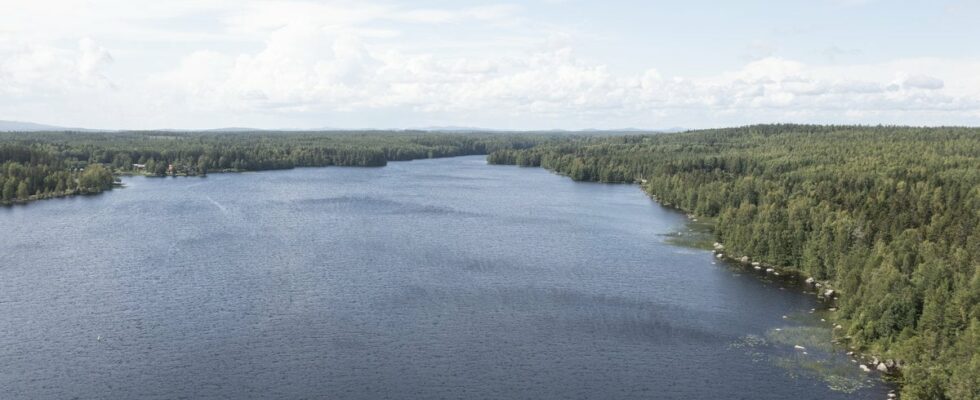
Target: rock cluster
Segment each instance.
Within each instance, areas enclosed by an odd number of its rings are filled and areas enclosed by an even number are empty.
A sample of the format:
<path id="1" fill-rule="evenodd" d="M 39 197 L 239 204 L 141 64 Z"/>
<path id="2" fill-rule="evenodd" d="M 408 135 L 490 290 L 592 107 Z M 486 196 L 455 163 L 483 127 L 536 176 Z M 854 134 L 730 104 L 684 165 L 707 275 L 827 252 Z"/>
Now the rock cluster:
<path id="1" fill-rule="evenodd" d="M 876 357 L 872 357 L 870 361 L 866 363 L 862 363 L 859 365 L 862 370 L 866 372 L 877 371 L 884 374 L 889 374 L 897 372 L 900 367 L 900 363 L 893 359 L 880 360 Z M 852 352 L 847 353 L 850 355 L 855 354 Z"/>
<path id="2" fill-rule="evenodd" d="M 847 354 L 853 357 L 852 362 L 856 363 L 862 371 L 869 373 L 875 371 L 884 374 L 892 374 L 897 373 L 901 366 L 899 362 L 889 359 L 882 361 L 877 358 L 870 359 L 870 362 L 861 362 L 861 356 L 850 350 Z M 838 292 L 825 283 L 817 281 L 814 277 L 808 277 L 805 281 L 806 284 L 821 290 L 817 290 L 817 295 L 828 300 L 835 300 Z M 736 259 L 743 264 L 750 265 L 756 270 L 760 270 L 765 269 L 766 273 L 780 275 L 773 266 L 769 266 L 757 261 L 752 262 L 749 256 L 742 256 Z M 713 245 L 713 252 L 716 258 L 721 259 L 727 257 L 722 252 L 726 247 L 722 244 L 716 241 Z M 839 324 L 834 324 L 831 329 L 838 331 L 843 331 L 843 326 Z M 795 349 L 806 353 L 805 347 L 796 344 Z M 893 399 L 898 396 L 892 391 L 889 395 L 889 399 Z M 830 307 L 828 311 L 837 311 L 837 307 Z M 735 256 L 730 256 L 731 259 L 735 260 Z M 783 319 L 789 318 L 784 315 Z M 849 339 L 849 335 L 844 338 Z M 826 321 L 824 318 L 820 321 Z"/>

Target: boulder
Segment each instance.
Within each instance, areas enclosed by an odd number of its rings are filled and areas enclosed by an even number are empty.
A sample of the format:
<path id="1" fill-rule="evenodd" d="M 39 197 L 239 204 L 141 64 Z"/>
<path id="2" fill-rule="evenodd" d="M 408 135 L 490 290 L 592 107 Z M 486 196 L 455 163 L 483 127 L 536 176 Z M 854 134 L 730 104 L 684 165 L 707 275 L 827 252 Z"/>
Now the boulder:
<path id="1" fill-rule="evenodd" d="M 884 363 L 879 363 L 876 368 L 879 372 L 886 373 L 890 370 L 889 369 Z"/>
<path id="2" fill-rule="evenodd" d="M 752 262 L 751 265 L 755 267 L 757 267 L 761 266 L 761 263 L 759 262 Z"/>
<path id="3" fill-rule="evenodd" d="M 775 270 L 772 268 L 767 268 L 766 271 L 768 273 L 773 273 Z"/>
<path id="4" fill-rule="evenodd" d="M 805 282 L 808 284 L 812 284 L 811 285 L 815 283 L 815 279 L 811 277 L 808 277 Z"/>
<path id="5" fill-rule="evenodd" d="M 724 254 L 720 253 L 719 252 L 716 256 L 716 258 L 720 259 L 724 257 Z"/>
<path id="6" fill-rule="evenodd" d="M 798 350 L 805 350 L 807 349 L 803 346 L 799 345 L 795 345 L 794 348 Z"/>
<path id="7" fill-rule="evenodd" d="M 894 368 L 896 365 L 895 361 L 892 359 L 887 359 L 884 363 L 885 366 L 890 369 Z"/>
<path id="8" fill-rule="evenodd" d="M 760 270 L 763 268 L 760 266 L 754 266 L 753 268 L 756 270 Z"/>
<path id="9" fill-rule="evenodd" d="M 861 364 L 859 366 L 862 371 L 866 372 L 870 372 L 871 370 L 867 365 Z"/>
<path id="10" fill-rule="evenodd" d="M 742 256 L 740 259 L 741 262 L 746 264 L 749 263 L 749 259 L 750 260 L 748 256 Z"/>
<path id="11" fill-rule="evenodd" d="M 832 289 L 828 289 L 823 292 L 824 297 L 830 298 L 833 297 L 836 292 Z"/>

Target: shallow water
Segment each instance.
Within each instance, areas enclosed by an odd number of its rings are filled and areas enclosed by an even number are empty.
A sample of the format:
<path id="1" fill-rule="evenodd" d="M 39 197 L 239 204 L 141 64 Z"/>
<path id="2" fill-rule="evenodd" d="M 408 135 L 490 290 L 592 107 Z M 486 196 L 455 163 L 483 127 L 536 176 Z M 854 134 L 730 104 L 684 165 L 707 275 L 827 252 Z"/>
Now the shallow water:
<path id="1" fill-rule="evenodd" d="M 125 178 L 126 187 L 97 196 L 52 200 L 0 209 L 0 384 L 4 399 L 73 398 L 627 398 L 831 399 L 884 398 L 888 388 L 857 372 L 857 367 L 838 356 L 801 355 L 784 332 L 827 329 L 807 313 L 818 305 L 815 299 L 715 261 L 710 252 L 667 244 L 667 234 L 685 229 L 684 215 L 656 205 L 635 186 L 580 183 L 536 169 L 486 165 L 481 156 L 393 163 L 383 168 L 327 168 L 215 175 L 204 178 Z M 813 362 L 841 372 L 813 372 Z M 849 380 L 843 392 L 836 381 Z"/>

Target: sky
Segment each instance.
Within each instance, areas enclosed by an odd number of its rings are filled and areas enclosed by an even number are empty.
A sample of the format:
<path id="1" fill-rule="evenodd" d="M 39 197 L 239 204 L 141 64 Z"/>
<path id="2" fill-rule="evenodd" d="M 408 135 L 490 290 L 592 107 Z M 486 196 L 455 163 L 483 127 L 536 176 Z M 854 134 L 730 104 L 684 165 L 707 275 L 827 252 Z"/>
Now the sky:
<path id="1" fill-rule="evenodd" d="M 153 0 L 0 0 L 0 118 L 74 127 L 124 129 L 252 127 L 269 129 L 469 127 L 520 129 L 704 128 L 774 122 L 980 126 L 980 0 L 935 0 L 625 1 L 545 0 L 505 1 Z"/>

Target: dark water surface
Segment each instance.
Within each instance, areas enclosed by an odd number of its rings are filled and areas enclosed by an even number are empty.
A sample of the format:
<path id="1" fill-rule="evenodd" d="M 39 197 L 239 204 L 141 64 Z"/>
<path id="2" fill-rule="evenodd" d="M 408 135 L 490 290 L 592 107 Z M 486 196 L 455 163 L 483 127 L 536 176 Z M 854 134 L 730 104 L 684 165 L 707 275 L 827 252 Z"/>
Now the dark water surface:
<path id="1" fill-rule="evenodd" d="M 823 361 L 793 349 L 794 335 L 823 334 L 807 317 L 817 300 L 714 261 L 709 252 L 666 244 L 664 234 L 684 229 L 685 217 L 651 202 L 636 186 L 578 183 L 542 170 L 486 165 L 481 156 L 392 163 L 384 168 L 322 168 L 170 179 L 127 178 L 127 188 L 96 196 L 44 201 L 0 210 L 0 399 L 196 398 L 561 398 L 822 399 L 883 398 L 887 388 L 860 374 L 856 366 L 834 355 Z M 850 393 L 829 389 L 842 384 Z"/>

